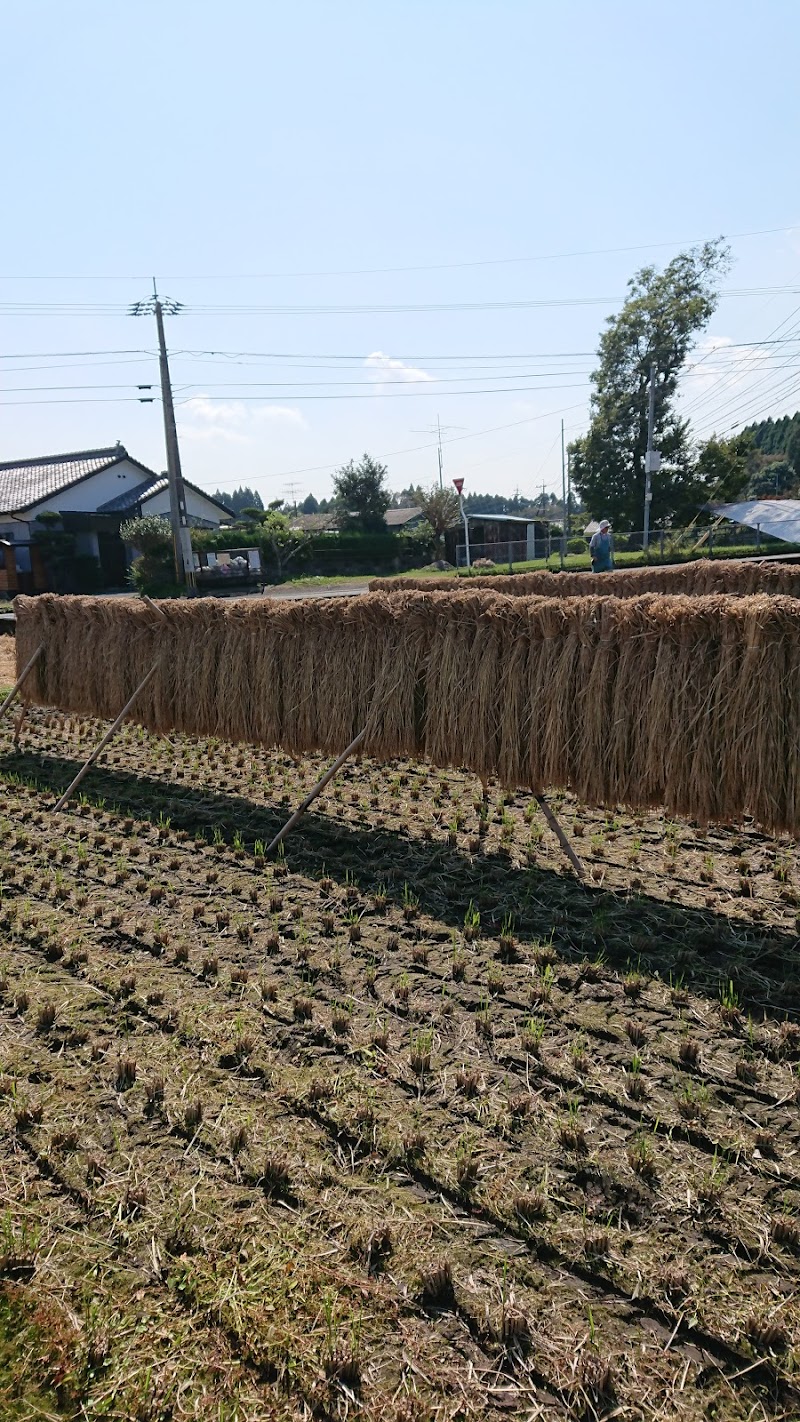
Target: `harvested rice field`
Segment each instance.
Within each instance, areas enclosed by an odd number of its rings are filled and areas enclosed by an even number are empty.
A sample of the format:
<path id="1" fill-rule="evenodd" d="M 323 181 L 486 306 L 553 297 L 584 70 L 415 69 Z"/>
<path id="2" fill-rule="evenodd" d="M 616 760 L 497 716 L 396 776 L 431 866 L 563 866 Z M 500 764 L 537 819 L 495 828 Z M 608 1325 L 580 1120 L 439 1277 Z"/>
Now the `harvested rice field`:
<path id="1" fill-rule="evenodd" d="M 489 787 L 488 804 L 474 775 L 406 762 L 349 764 L 286 842 L 285 857 L 265 863 L 264 847 L 328 762 L 126 727 L 63 815 L 49 810 L 101 733 L 103 723 L 32 709 L 16 746 L 2 730 L 0 1029 L 0 1415 L 4 1419 L 403 1419 L 788 1419 L 800 1416 L 800 964 L 797 957 L 800 856 L 794 843 L 745 828 L 698 828 L 680 820 L 587 811 L 565 794 L 551 800 L 589 871 L 586 885 L 575 879 L 532 796 Z"/>

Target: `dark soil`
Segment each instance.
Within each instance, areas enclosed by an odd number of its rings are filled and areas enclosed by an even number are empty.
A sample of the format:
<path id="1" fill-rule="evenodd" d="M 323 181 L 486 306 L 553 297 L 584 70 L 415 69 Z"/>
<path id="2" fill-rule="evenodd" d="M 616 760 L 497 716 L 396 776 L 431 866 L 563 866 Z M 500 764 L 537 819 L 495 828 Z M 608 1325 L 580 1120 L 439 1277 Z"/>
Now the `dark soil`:
<path id="1" fill-rule="evenodd" d="M 797 849 L 744 828 L 726 829 L 584 810 L 567 796 L 552 800 L 590 874 L 585 886 L 571 873 L 531 796 L 492 791 L 487 805 L 473 776 L 410 764 L 351 764 L 286 842 L 286 858 L 264 863 L 264 846 L 321 773 L 324 763 L 127 728 L 83 785 L 85 796 L 54 817 L 53 803 L 103 730 L 98 723 L 30 712 L 18 749 L 4 741 L 0 924 L 0 1176 L 4 1208 L 0 1260 L 0 1414 L 4 1417 L 299 1419 L 353 1413 L 371 1419 L 463 1418 L 495 1411 L 530 1418 L 793 1418 L 800 1415 L 800 1175 Z"/>

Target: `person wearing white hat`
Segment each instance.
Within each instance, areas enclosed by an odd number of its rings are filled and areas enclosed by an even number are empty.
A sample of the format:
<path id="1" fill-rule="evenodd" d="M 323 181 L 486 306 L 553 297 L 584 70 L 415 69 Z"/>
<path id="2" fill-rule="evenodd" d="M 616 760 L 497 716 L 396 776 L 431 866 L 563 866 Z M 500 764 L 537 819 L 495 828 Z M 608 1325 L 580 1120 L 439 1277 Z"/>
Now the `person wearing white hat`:
<path id="1" fill-rule="evenodd" d="M 591 538 L 589 547 L 593 572 L 611 571 L 614 567 L 613 552 L 614 552 L 611 525 L 609 520 L 605 519 L 600 522 L 598 530 Z"/>

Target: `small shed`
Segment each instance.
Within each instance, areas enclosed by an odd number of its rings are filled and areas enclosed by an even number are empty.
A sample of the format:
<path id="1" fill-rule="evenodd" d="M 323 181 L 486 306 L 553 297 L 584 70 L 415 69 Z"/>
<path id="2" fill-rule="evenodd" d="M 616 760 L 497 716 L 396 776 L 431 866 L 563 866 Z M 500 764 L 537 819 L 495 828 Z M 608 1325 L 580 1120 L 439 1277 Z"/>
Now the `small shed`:
<path id="1" fill-rule="evenodd" d="M 546 556 L 549 548 L 549 521 L 524 516 L 475 512 L 467 515 L 470 544 L 470 562 L 483 558 L 499 563 L 523 562 Z M 457 565 L 465 565 L 466 556 L 462 527 L 455 530 L 457 538 Z"/>

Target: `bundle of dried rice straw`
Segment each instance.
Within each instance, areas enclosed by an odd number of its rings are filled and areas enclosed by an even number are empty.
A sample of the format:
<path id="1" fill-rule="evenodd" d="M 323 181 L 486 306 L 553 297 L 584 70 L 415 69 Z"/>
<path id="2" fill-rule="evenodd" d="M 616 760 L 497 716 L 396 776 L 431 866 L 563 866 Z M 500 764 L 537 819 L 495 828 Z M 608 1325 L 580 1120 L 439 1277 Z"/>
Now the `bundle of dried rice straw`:
<path id="1" fill-rule="evenodd" d="M 509 787 L 570 788 L 585 802 L 598 805 L 657 806 L 700 821 L 732 821 L 748 814 L 769 830 L 796 833 L 800 825 L 800 600 L 770 596 L 515 598 L 471 590 L 457 594 L 424 592 L 296 602 L 204 600 L 163 602 L 163 618 L 138 600 L 44 596 L 16 599 L 18 667 L 22 667 L 41 642 L 46 650 L 23 688 L 26 700 L 80 714 L 114 717 L 157 658 L 160 669 L 133 706 L 132 718 L 151 729 L 280 746 L 293 753 L 340 753 L 364 726 L 369 728 L 362 752 L 383 759 L 408 755 L 497 777 Z"/>
<path id="2" fill-rule="evenodd" d="M 619 597 L 637 597 L 644 593 L 707 595 L 717 593 L 741 596 L 760 592 L 800 597 L 800 564 L 760 563 L 754 560 L 703 559 L 680 565 L 623 569 L 598 575 L 591 572 L 538 572 L 446 578 L 389 578 L 371 580 L 370 591 L 391 592 L 437 590 L 461 591 L 466 586 L 473 589 L 498 591 L 510 596 L 550 596 L 613 595 Z"/>

